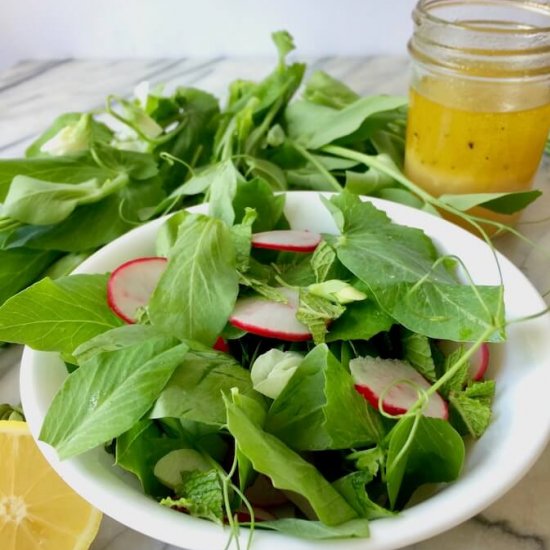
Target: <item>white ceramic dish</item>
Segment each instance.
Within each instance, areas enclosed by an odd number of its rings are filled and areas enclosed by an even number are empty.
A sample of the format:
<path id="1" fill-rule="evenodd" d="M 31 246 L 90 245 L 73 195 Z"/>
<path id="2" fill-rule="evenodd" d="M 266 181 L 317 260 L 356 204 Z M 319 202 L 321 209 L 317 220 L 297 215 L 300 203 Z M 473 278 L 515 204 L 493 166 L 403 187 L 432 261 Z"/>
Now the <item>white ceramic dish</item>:
<path id="1" fill-rule="evenodd" d="M 445 487 L 432 497 L 408 509 L 395 518 L 372 521 L 371 539 L 353 539 L 321 542 L 304 540 L 273 532 L 256 531 L 252 550 L 317 550 L 321 548 L 344 550 L 390 550 L 420 541 L 449 529 L 482 510 L 513 486 L 529 469 L 544 448 L 550 435 L 550 408 L 547 404 L 548 384 L 550 369 L 550 316 L 546 315 L 535 320 L 509 325 L 507 343 L 494 347 L 489 375 L 498 380 L 497 394 L 494 405 L 494 421 L 484 436 L 469 449 L 464 472 L 458 481 Z M 111 457 L 100 448 L 61 463 L 50 447 L 40 442 L 41 451 L 69 485 L 106 514 L 133 529 L 164 542 L 194 550 L 222 550 L 229 532 L 214 524 L 167 509 L 142 494 L 134 480 L 113 466 Z M 421 228 L 434 239 L 441 251 L 458 255 L 464 261 L 476 284 L 498 284 L 497 269 L 489 248 L 480 240 L 454 225 L 411 208 L 375 199 L 375 205 L 385 210 L 396 222 Z M 23 405 L 32 433 L 37 436 L 50 402 L 66 375 L 65 367 L 55 354 L 33 351 L 27 348 L 24 352 L 21 371 L 21 388 Z M 132 258 L 153 254 L 156 231 L 163 221 L 157 220 L 134 230 L 98 251 L 78 268 L 79 273 L 104 273 Z M 503 257 L 499 255 L 505 287 L 505 300 L 508 319 L 516 319 L 542 310 L 545 306 L 541 297 L 522 273 Z M 288 194 L 285 212 L 292 227 L 335 233 L 335 226 L 316 193 L 297 192 Z M 192 209 L 197 212 L 206 210 L 203 205 Z"/>

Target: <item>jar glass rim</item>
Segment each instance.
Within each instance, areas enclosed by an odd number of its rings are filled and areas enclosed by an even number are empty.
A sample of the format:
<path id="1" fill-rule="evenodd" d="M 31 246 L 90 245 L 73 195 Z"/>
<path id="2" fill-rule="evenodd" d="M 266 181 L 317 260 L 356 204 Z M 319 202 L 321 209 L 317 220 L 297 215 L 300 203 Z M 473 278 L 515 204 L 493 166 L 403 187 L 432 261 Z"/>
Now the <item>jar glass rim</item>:
<path id="1" fill-rule="evenodd" d="M 538 0 L 531 1 L 519 0 L 429 0 L 419 0 L 414 10 L 415 14 L 420 14 L 434 24 L 457 29 L 472 31 L 478 30 L 485 33 L 505 34 L 519 34 L 523 36 L 536 35 L 543 33 L 550 33 L 550 2 L 547 0 L 542 1 Z M 511 7 L 520 10 L 527 10 L 539 12 L 548 20 L 548 24 L 540 27 L 509 27 L 505 29 L 501 27 L 485 27 L 482 29 L 471 24 L 466 21 L 459 21 L 447 19 L 434 14 L 431 10 L 435 8 L 454 5 L 452 4 L 480 4 Z"/>

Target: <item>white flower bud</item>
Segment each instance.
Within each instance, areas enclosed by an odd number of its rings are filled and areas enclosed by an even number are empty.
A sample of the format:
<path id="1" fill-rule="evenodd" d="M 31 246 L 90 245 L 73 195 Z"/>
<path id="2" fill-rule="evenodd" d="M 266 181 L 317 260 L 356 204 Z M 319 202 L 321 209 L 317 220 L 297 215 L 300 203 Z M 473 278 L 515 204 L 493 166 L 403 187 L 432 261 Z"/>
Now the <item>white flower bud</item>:
<path id="1" fill-rule="evenodd" d="M 53 156 L 60 156 L 68 154 L 75 153 L 89 149 L 90 129 L 90 115 L 85 114 L 81 116 L 78 122 L 70 124 L 64 127 L 54 136 L 42 145 L 40 150 Z"/>
<path id="2" fill-rule="evenodd" d="M 367 295 L 341 280 L 329 280 L 322 283 L 313 284 L 308 287 L 309 292 L 317 296 L 322 297 L 334 302 L 341 304 L 346 304 L 351 302 L 365 300 Z"/>
<path id="3" fill-rule="evenodd" d="M 284 352 L 277 349 L 272 349 L 258 357 L 254 362 L 251 369 L 251 377 L 254 389 L 260 393 L 275 400 L 283 390 L 303 359 L 303 355 L 299 353 L 290 351 Z"/>

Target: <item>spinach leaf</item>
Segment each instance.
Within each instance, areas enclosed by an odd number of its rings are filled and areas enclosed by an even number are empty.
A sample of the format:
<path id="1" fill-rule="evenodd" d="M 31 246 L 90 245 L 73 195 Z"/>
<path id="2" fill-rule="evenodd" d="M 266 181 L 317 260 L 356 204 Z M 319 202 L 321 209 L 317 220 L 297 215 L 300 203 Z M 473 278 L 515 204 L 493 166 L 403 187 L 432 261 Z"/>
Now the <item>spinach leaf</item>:
<path id="1" fill-rule="evenodd" d="M 241 393 L 247 395 L 253 393 L 249 372 L 238 364 L 232 357 L 227 354 L 214 351 L 194 351 L 188 353 L 158 397 L 150 414 L 150 418 L 162 418 L 169 417 L 182 418 L 209 424 L 222 425 L 226 423 L 226 413 L 222 394 L 227 393 L 233 388 L 238 388 Z"/>
<path id="2" fill-rule="evenodd" d="M 339 525 L 357 517 L 356 513 L 316 468 L 274 436 L 264 431 L 261 425 L 261 418 L 249 416 L 242 404 L 247 398 L 233 391 L 231 398 L 226 397 L 227 419 L 227 426 L 241 452 L 250 460 L 255 470 L 270 477 L 274 487 L 284 490 L 292 491 L 306 498 L 321 522 L 329 526 Z"/>
<path id="3" fill-rule="evenodd" d="M 463 465 L 465 452 L 464 442 L 458 433 L 447 421 L 418 415 L 414 417 L 402 417 L 388 435 L 388 449 L 386 469 L 386 476 L 388 492 L 392 508 L 399 507 L 405 504 L 415 490 L 424 483 L 434 483 L 454 481 L 459 475 Z"/>
<path id="4" fill-rule="evenodd" d="M 504 325 L 502 294 L 501 288 L 494 286 L 472 286 L 459 284 L 446 268 L 445 262 L 437 262 L 437 253 L 431 240 L 420 230 L 393 224 L 386 215 L 367 202 L 362 202 L 359 198 L 348 193 L 343 193 L 326 203 L 343 232 L 341 236 L 326 236 L 327 241 L 335 247 L 339 260 L 368 287 L 370 293 L 390 316 L 410 330 L 430 337 L 461 341 L 475 340 L 493 327 L 495 331 L 490 338 L 499 341 L 503 336 L 499 331 Z"/>
<path id="5" fill-rule="evenodd" d="M 219 220 L 202 215 L 190 215 L 185 218 L 178 231 L 178 237 L 172 251 L 172 255 L 164 272 L 150 300 L 149 307 L 149 315 L 152 323 L 160 329 L 181 339 L 196 340 L 207 345 L 212 345 L 223 329 L 234 306 L 238 292 L 238 274 L 236 268 L 236 259 L 230 231 L 226 224 Z"/>
<path id="6" fill-rule="evenodd" d="M 107 307 L 106 292 L 107 275 L 74 275 L 53 281 L 47 278 L 38 282 L 6 301 L 0 309 L 0 341 L 23 344 L 42 351 L 56 351 L 70 355 L 80 344 L 99 334 L 122 324 L 121 320 Z"/>
<path id="7" fill-rule="evenodd" d="M 351 538 L 366 538 L 370 536 L 369 525 L 368 520 L 362 519 L 352 519 L 335 526 L 330 526 L 318 521 L 313 521 L 296 518 L 283 518 L 273 521 L 266 521 L 256 524 L 255 528 L 262 529 L 268 529 L 275 530 L 290 535 L 302 538 L 316 540 L 323 540 Z"/>
<path id="8" fill-rule="evenodd" d="M 77 455 L 119 436 L 133 427 L 140 418 L 147 412 L 187 353 L 189 347 L 185 344 L 179 344 L 171 337 L 157 336 L 120 350 L 100 353 L 83 362 L 79 368 L 68 376 L 56 395 L 46 415 L 40 434 L 40 439 L 55 447 L 61 459 Z"/>
<path id="9" fill-rule="evenodd" d="M 303 450 L 343 449 L 372 443 L 381 438 L 382 431 L 378 418 L 355 389 L 353 380 L 324 344 L 315 347 L 300 364 L 292 377 L 270 408 L 266 422 L 266 429 L 294 449 Z"/>
<path id="10" fill-rule="evenodd" d="M 9 298 L 35 281 L 45 270 L 49 265 L 59 257 L 59 253 L 54 251 L 37 251 L 24 248 L 19 248 L 11 250 L 0 250 L 0 306 Z"/>

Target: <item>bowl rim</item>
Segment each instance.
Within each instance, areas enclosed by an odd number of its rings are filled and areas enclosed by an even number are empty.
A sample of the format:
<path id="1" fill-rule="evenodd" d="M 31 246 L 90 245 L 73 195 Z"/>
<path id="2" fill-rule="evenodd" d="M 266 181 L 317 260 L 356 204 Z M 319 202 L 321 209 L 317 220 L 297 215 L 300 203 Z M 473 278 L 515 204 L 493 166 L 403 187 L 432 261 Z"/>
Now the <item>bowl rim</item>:
<path id="1" fill-rule="evenodd" d="M 428 499 L 405 510 L 394 518 L 384 518 L 371 522 L 371 539 L 341 539 L 326 541 L 300 539 L 276 532 L 256 530 L 253 550 L 268 550 L 283 542 L 290 550 L 312 550 L 321 546 L 346 550 L 389 550 L 420 541 L 445 531 L 468 519 L 495 501 L 521 479 L 544 450 L 550 437 L 550 410 L 533 400 L 529 407 L 520 409 L 520 418 L 533 419 L 536 414 L 538 422 L 532 426 L 528 437 L 522 438 L 523 452 L 514 460 L 500 461 L 497 468 L 488 469 L 483 476 L 477 474 L 465 482 L 464 471 L 459 479 Z M 224 545 L 229 533 L 215 524 L 185 515 L 160 506 L 153 500 L 140 492 L 138 497 L 134 488 L 120 482 L 113 492 L 111 482 L 102 485 L 94 475 L 102 472 L 103 465 L 98 452 L 105 454 L 102 449 L 95 449 L 78 457 L 60 462 L 54 450 L 43 442 L 38 441 L 39 447 L 54 469 L 78 492 L 104 513 L 130 528 L 161 541 L 178 546 L 184 545 L 195 550 L 204 550 Z M 485 243 L 463 229 L 435 216 L 407 206 L 380 199 L 361 197 L 387 212 L 391 218 L 398 217 L 398 223 L 428 229 L 427 233 L 439 247 L 450 239 L 453 246 L 481 251 L 486 247 Z M 55 354 L 40 352 L 25 347 L 21 363 L 20 385 L 22 402 L 32 434 L 37 440 L 44 413 L 37 404 L 43 398 L 36 374 L 37 364 Z M 87 259 L 74 273 L 93 273 L 99 258 L 104 258 L 118 249 L 126 247 L 153 235 L 164 221 L 164 217 L 138 227 L 108 244 Z M 546 306 L 539 293 L 525 275 L 504 256 L 497 252 L 505 280 L 505 299 L 507 306 L 511 295 L 507 283 L 510 278 L 521 286 L 521 302 L 542 309 Z M 301 207 L 318 209 L 319 197 L 332 194 L 309 191 L 288 192 L 285 211 L 294 221 Z M 550 313 L 527 323 L 537 333 L 550 333 Z M 544 364 L 550 369 L 550 344 L 541 337 L 534 343 L 542 347 Z M 206 212 L 207 205 L 203 204 L 187 209 L 193 212 Z M 244 544 L 247 534 L 245 528 L 240 535 Z M 128 498 L 133 498 L 135 505 L 128 506 Z M 538 380 L 537 371 L 529 375 Z M 517 422 L 517 415 L 511 418 Z"/>

